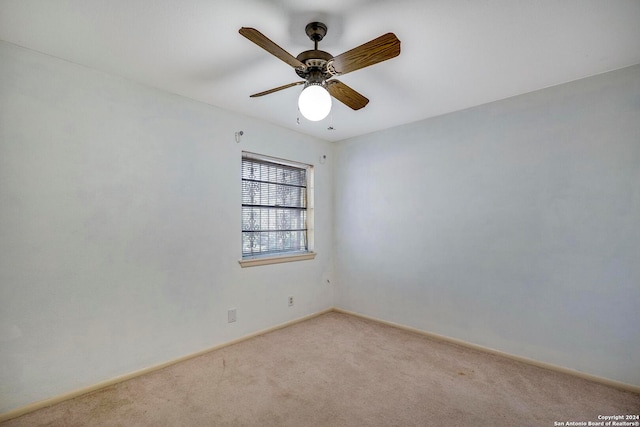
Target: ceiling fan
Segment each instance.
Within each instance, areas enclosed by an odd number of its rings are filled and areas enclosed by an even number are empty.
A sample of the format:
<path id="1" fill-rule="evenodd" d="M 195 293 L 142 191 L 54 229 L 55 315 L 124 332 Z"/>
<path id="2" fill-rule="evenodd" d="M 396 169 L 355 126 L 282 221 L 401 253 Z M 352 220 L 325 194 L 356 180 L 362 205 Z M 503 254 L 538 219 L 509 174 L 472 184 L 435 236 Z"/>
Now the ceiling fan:
<path id="1" fill-rule="evenodd" d="M 379 63 L 400 55 L 400 40 L 392 33 L 385 34 L 335 57 L 327 52 L 318 49 L 318 43 L 323 39 L 327 32 L 327 26 L 320 22 L 311 22 L 305 28 L 306 34 L 314 43 L 314 49 L 305 51 L 294 57 L 257 30 L 253 28 L 241 27 L 239 33 L 243 36 L 294 68 L 296 73 L 304 80 L 292 83 L 254 94 L 249 97 L 259 97 L 292 87 L 300 85 L 305 85 L 298 102 L 300 112 L 308 119 L 314 121 L 323 120 L 328 114 L 331 107 L 331 96 L 354 110 L 358 110 L 366 106 L 369 100 L 364 96 L 345 84 L 333 77 L 341 75 Z"/>

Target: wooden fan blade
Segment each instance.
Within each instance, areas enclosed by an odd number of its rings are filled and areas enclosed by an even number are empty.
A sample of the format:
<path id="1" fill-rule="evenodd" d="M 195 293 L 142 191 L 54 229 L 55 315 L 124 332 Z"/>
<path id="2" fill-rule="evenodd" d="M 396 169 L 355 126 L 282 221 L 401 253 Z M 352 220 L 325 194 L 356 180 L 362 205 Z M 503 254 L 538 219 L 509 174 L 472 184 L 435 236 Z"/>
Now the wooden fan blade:
<path id="1" fill-rule="evenodd" d="M 281 86 L 265 91 L 250 95 L 250 97 L 258 97 L 263 96 L 269 94 L 298 85 L 305 84 L 305 81 L 298 81 L 300 82 L 296 82 Z"/>
<path id="2" fill-rule="evenodd" d="M 400 40 L 392 33 L 387 33 L 362 45 L 341 54 L 328 61 L 327 66 L 328 72 L 334 75 L 339 75 L 344 74 L 382 62 L 400 55 Z"/>
<path id="3" fill-rule="evenodd" d="M 326 83 L 330 95 L 354 110 L 358 110 L 364 107 L 368 104 L 369 100 L 365 97 L 345 84 L 337 80 L 328 80 Z"/>
<path id="4" fill-rule="evenodd" d="M 295 68 L 306 69 L 306 65 L 290 54 L 257 30 L 253 28 L 243 27 L 239 31 L 239 33 L 249 40 L 266 50 L 268 52 Z"/>

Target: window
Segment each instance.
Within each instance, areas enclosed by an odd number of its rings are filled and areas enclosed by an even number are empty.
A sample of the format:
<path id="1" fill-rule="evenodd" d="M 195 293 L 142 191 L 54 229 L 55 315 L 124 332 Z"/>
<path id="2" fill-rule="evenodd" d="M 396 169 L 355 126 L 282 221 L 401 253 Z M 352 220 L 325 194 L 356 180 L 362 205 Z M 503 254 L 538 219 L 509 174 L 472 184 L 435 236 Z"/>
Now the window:
<path id="1" fill-rule="evenodd" d="M 313 166 L 244 152 L 242 152 L 242 265 L 246 266 L 313 258 L 313 199 Z"/>

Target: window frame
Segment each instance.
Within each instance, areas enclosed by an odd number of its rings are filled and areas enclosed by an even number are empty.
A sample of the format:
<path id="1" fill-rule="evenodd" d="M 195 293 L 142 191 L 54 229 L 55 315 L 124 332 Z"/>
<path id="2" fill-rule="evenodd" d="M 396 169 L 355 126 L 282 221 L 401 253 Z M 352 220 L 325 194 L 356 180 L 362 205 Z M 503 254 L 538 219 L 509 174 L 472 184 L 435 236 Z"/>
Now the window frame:
<path id="1" fill-rule="evenodd" d="M 280 158 L 246 151 L 241 152 L 240 172 L 241 214 L 241 233 L 240 237 L 241 251 L 241 259 L 238 261 L 242 268 L 255 266 L 306 260 L 314 259 L 316 255 L 314 248 L 314 166 L 310 164 Z M 303 251 L 298 250 L 286 251 L 275 253 L 247 255 L 242 254 L 243 236 L 244 231 L 242 225 L 242 184 L 244 180 L 242 173 L 242 164 L 244 159 L 255 160 L 259 162 L 265 162 L 286 167 L 292 167 L 306 170 L 306 213 L 307 249 Z"/>

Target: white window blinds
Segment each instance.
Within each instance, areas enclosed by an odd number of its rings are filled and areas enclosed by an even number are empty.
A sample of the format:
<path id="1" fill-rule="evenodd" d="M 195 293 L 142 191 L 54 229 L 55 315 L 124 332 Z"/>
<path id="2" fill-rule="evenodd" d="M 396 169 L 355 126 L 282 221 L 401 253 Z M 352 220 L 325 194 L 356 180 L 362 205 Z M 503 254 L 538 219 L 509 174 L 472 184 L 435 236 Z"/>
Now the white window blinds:
<path id="1" fill-rule="evenodd" d="M 250 257 L 260 255 L 278 255 L 283 253 L 308 251 L 307 224 L 307 169 L 251 156 L 243 152 L 242 165 L 242 257 Z"/>

